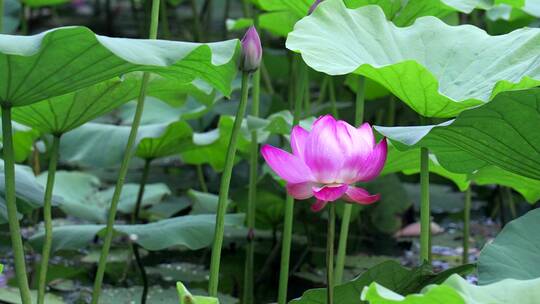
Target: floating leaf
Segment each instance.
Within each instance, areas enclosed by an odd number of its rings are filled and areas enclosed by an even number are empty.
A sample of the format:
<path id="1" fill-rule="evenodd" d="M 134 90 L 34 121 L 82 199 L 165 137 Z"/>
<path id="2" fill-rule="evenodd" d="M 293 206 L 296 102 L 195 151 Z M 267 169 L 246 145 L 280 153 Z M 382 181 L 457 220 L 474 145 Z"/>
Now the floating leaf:
<path id="1" fill-rule="evenodd" d="M 189 83 L 197 79 L 201 79 L 227 95 L 230 93 L 230 84 L 236 72 L 236 64 L 234 58 L 237 46 L 237 40 L 205 44 L 157 40 L 149 40 L 114 38 L 96 35 L 85 27 L 67 27 L 55 29 L 33 36 L 20 36 L 0 35 L 0 61 L 5 62 L 0 69 L 0 103 L 15 106 L 23 106 L 75 91 L 132 71 L 147 71 L 156 73 L 167 78 L 174 78 L 180 83 Z"/>
<path id="2" fill-rule="evenodd" d="M 493 284 L 482 286 L 473 285 L 456 274 L 450 277 L 441 285 L 428 286 L 421 294 L 415 294 L 405 297 L 401 295 L 375 283 L 373 283 L 364 290 L 362 298 L 372 304 L 439 304 L 505 304 L 514 302 L 522 304 L 535 304 L 540 296 L 540 279 L 528 280 L 506 280 Z"/>
<path id="3" fill-rule="evenodd" d="M 484 31 L 472 26 L 450 26 L 433 17 L 421 17 L 408 28 L 398 28 L 385 19 L 383 11 L 378 6 L 368 6 L 353 10 L 347 8 L 341 0 L 326 0 L 320 4 L 313 14 L 299 21 L 287 40 L 287 48 L 301 53 L 305 62 L 314 69 L 331 75 L 360 74 L 379 82 L 421 115 L 431 117 L 452 117 L 464 110 L 487 102 L 501 91 L 534 87 L 540 84 L 540 62 L 536 61 L 535 49 L 540 49 L 540 30 L 529 28 L 498 36 L 489 36 Z M 517 65 L 512 62 L 522 63 Z"/>
<path id="4" fill-rule="evenodd" d="M 335 303 L 346 304 L 352 304 L 367 303 L 359 301 L 362 290 L 374 281 L 389 289 L 398 291 L 400 293 L 406 294 L 418 292 L 425 286 L 430 284 L 441 283 L 452 274 L 457 273 L 461 274 L 470 272 L 475 267 L 471 265 L 465 265 L 447 270 L 438 274 L 431 272 L 430 267 L 426 265 L 412 269 L 405 268 L 395 261 L 386 261 L 371 268 L 350 282 L 341 285 L 335 286 L 334 295 L 334 299 Z M 326 288 L 319 288 L 306 291 L 301 298 L 293 300 L 288 303 L 295 304 L 326 304 Z"/>
<path id="5" fill-rule="evenodd" d="M 540 224 L 540 209 L 535 209 L 507 224 L 492 243 L 487 244 L 483 249 L 479 258 L 479 284 L 483 285 L 498 282 L 507 279 L 527 280 L 540 278 L 540 267 L 537 262 L 537 258 L 540 253 L 540 235 L 536 232 Z"/>
<path id="6" fill-rule="evenodd" d="M 74 165 L 85 167 L 109 168 L 118 166 L 121 162 L 127 142 L 131 127 L 96 123 L 86 123 L 80 127 L 63 135 L 60 146 L 60 155 L 61 161 Z M 164 122 L 163 124 L 143 125 L 138 129 L 137 143 L 144 138 L 149 137 L 159 137 L 165 131 L 169 124 Z"/>
<path id="7" fill-rule="evenodd" d="M 15 165 L 15 175 L 17 176 L 15 183 L 18 211 L 23 214 L 25 214 L 43 205 L 44 189 L 39 183 L 33 173 L 31 168 L 23 165 Z M 5 195 L 5 187 L 4 183 L 0 183 L 0 222 L 7 222 L 7 211 L 4 199 Z M 0 160 L 0 179 L 4 179 L 4 164 L 3 160 Z M 52 201 L 53 204 L 58 204 L 61 200 L 61 198 L 57 196 L 53 196 Z"/>
<path id="8" fill-rule="evenodd" d="M 114 190 L 114 186 L 101 191 L 99 189 L 101 183 L 98 178 L 91 174 L 75 171 L 71 172 L 63 171 L 57 171 L 55 179 L 55 186 L 52 192 L 63 200 L 57 206 L 67 214 L 96 223 L 105 223 L 108 209 Z M 172 191 L 164 184 L 158 183 L 156 184 L 146 184 L 145 191 L 141 203 L 142 208 L 154 205 L 162 201 L 164 197 L 170 195 Z M 139 189 L 139 184 L 125 184 L 118 205 L 118 211 L 127 214 L 131 214 L 134 210 Z M 47 172 L 43 172 L 36 180 L 45 187 L 47 180 Z"/>
<path id="9" fill-rule="evenodd" d="M 500 94 L 491 102 L 483 106 L 463 112 L 456 119 L 434 126 L 404 127 L 374 127 L 377 131 L 389 138 L 398 149 L 405 150 L 421 146 L 429 148 L 436 156 L 442 166 L 450 171 L 458 173 L 470 173 L 491 164 L 513 173 L 534 179 L 540 180 L 540 138 L 537 134 L 537 127 L 540 123 L 540 89 L 531 89 L 529 90 L 506 92 Z"/>
<path id="10" fill-rule="evenodd" d="M 196 250 L 209 246 L 213 240 L 215 221 L 215 215 L 190 215 L 167 219 L 147 224 L 131 225 L 115 225 L 114 230 L 118 233 L 128 236 L 135 242 L 147 250 L 160 250 L 172 247 L 181 246 L 185 247 L 191 250 Z M 64 250 L 74 250 L 85 248 L 90 244 L 97 234 L 101 234 L 105 229 L 105 225 L 66 225 L 53 228 L 53 251 Z M 225 222 L 227 226 L 240 226 L 244 223 L 244 214 L 230 214 L 225 216 Z M 37 248 L 41 248 L 44 236 L 44 232 L 39 232 L 31 238 L 31 244 Z"/>

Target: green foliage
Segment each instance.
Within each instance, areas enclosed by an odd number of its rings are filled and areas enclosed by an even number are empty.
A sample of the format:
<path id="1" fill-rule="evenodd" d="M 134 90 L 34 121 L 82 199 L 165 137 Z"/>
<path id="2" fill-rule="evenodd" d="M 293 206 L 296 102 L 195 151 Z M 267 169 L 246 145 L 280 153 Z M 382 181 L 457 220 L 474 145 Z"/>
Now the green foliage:
<path id="1" fill-rule="evenodd" d="M 536 262 L 536 258 L 540 251 L 540 236 L 535 232 L 540 222 L 540 210 L 536 209 L 517 219 L 507 224 L 492 243 L 486 245 L 482 251 L 479 258 L 479 282 L 481 285 L 490 284 L 508 279 L 527 280 L 535 279 L 540 277 L 540 267 Z"/>
<path id="2" fill-rule="evenodd" d="M 394 261 L 388 261 L 377 265 L 369 269 L 351 281 L 335 287 L 335 299 L 336 303 L 345 304 L 351 304 L 366 303 L 359 301 L 361 295 L 364 288 L 375 282 L 389 289 L 398 291 L 398 293 L 408 294 L 419 292 L 424 287 L 430 284 L 441 283 L 454 273 L 463 274 L 469 273 L 475 267 L 471 265 L 466 265 L 455 268 L 436 274 L 433 273 L 430 266 L 426 265 L 411 269 L 406 268 Z M 291 304 L 325 304 L 326 289 L 319 288 L 306 291 L 301 298 L 288 302 Z"/>
<path id="3" fill-rule="evenodd" d="M 213 239 L 215 220 L 215 215 L 189 215 L 159 221 L 147 224 L 131 225 L 115 225 L 114 230 L 118 233 L 129 237 L 131 240 L 147 250 L 160 250 L 172 247 L 180 247 L 192 250 L 204 248 L 210 245 Z M 65 225 L 54 228 L 52 251 L 67 250 L 75 250 L 86 248 L 97 235 L 104 233 L 105 225 Z M 225 217 L 225 222 L 227 227 L 242 226 L 244 219 L 244 214 L 230 214 Z M 30 243 L 36 248 L 41 248 L 44 235 L 42 231 L 32 236 Z"/>
<path id="4" fill-rule="evenodd" d="M 74 171 L 58 171 L 56 175 L 53 194 L 62 199 L 56 205 L 64 212 L 69 215 L 95 223 L 105 223 L 107 212 L 114 191 L 114 187 L 109 187 L 104 190 L 100 190 L 101 185 L 101 181 L 93 175 L 87 173 Z M 162 201 L 164 197 L 171 194 L 170 189 L 164 184 L 159 183 L 146 185 L 144 195 L 141 202 L 141 207 L 144 208 L 154 205 Z M 118 207 L 118 211 L 125 214 L 131 214 L 134 209 L 137 195 L 139 188 L 139 184 L 126 184 L 120 197 Z M 47 179 L 47 172 L 43 172 L 36 180 L 40 185 L 45 186 Z"/>
<path id="5" fill-rule="evenodd" d="M 180 304 L 219 304 L 219 300 L 217 298 L 202 296 L 193 296 L 181 282 L 178 282 L 177 285 L 178 296 L 180 300 Z"/>
<path id="6" fill-rule="evenodd" d="M 426 304 L 430 303 L 451 304 L 505 304 L 515 301 L 521 304 L 535 304 L 540 293 L 538 287 L 540 283 L 540 279 L 524 280 L 515 280 L 511 279 L 498 282 L 493 284 L 481 286 L 472 285 L 458 275 L 451 275 L 443 284 L 430 286 L 426 287 L 424 291 L 420 294 L 409 295 L 405 297 L 384 287 L 373 283 L 363 291 L 363 299 L 369 300 L 370 304 Z"/>
<path id="7" fill-rule="evenodd" d="M 491 164 L 513 173 L 534 179 L 540 179 L 540 140 L 536 135 L 536 127 L 540 122 L 540 115 L 538 104 L 540 90 L 536 89 L 506 92 L 496 96 L 493 101 L 483 106 L 463 112 L 454 120 L 433 126 L 403 127 L 388 128 L 384 127 L 376 127 L 377 131 L 388 137 L 395 144 L 398 149 L 405 150 L 421 146 L 429 148 L 437 157 L 442 166 L 453 172 L 462 173 L 470 173 Z"/>
<path id="8" fill-rule="evenodd" d="M 320 5 L 314 14 L 298 22 L 287 40 L 287 48 L 301 53 L 307 64 L 314 69 L 332 75 L 342 75 L 352 73 L 360 74 L 379 82 L 419 114 L 428 117 L 451 117 L 466 109 L 485 103 L 492 99 L 497 93 L 508 90 L 538 86 L 540 77 L 535 69 L 534 57 L 531 52 L 539 44 L 532 42 L 540 39 L 540 31 L 536 29 L 526 29 L 501 36 L 489 36 L 483 31 L 471 26 L 452 27 L 433 17 L 422 17 L 409 28 L 397 28 L 386 20 L 382 10 L 374 5 L 353 10 L 345 7 L 341 0 L 327 0 Z M 519 69 L 507 62 L 532 62 Z M 509 50 L 528 50 L 522 52 Z M 465 40 L 466 48 L 462 46 Z"/>
<path id="9" fill-rule="evenodd" d="M 17 36 L 0 36 L 0 61 L 10 63 L 2 66 L 0 84 L 0 103 L 4 105 L 23 106 L 64 94 L 101 82 L 132 71 L 150 71 L 166 77 L 175 79 L 181 83 L 188 83 L 198 78 L 203 80 L 227 95 L 230 93 L 230 83 L 236 71 L 234 56 L 237 46 L 237 40 L 216 43 L 202 44 L 167 41 L 152 41 L 100 36 L 83 27 L 70 27 L 51 30 L 38 35 L 29 37 Z"/>

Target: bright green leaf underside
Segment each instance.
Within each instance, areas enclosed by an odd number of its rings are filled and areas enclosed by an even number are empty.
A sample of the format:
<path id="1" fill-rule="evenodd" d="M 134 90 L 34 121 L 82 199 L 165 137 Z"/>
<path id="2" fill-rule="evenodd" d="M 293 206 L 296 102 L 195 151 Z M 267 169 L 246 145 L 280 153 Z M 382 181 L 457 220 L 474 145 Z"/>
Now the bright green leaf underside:
<path id="1" fill-rule="evenodd" d="M 499 94 L 493 101 L 483 106 L 463 112 L 455 120 L 434 126 L 404 127 L 376 127 L 377 131 L 388 137 L 399 149 L 405 150 L 421 146 L 429 148 L 437 157 L 443 167 L 453 172 L 462 173 L 470 173 L 489 164 L 493 165 L 518 175 L 540 180 L 540 137 L 537 131 L 540 124 L 540 88 L 520 91 L 512 91 Z"/>
<path id="2" fill-rule="evenodd" d="M 540 295 L 540 278 L 529 280 L 506 280 L 489 285 L 481 286 L 473 285 L 456 274 L 451 276 L 442 285 L 434 285 L 426 287 L 421 294 L 417 294 L 409 295 L 405 297 L 401 295 L 374 283 L 364 290 L 363 295 L 363 299 L 369 300 L 370 304 L 506 304 L 510 303 L 531 304 L 536 304 Z"/>
<path id="3" fill-rule="evenodd" d="M 52 30 L 33 36 L 22 36 L 0 35 L 0 103 L 4 105 L 22 106 L 74 91 L 132 71 L 147 71 L 156 73 L 169 78 L 174 78 L 180 83 L 188 83 L 200 78 L 225 94 L 230 94 L 230 84 L 236 72 L 234 56 L 237 48 L 237 39 L 215 43 L 204 44 L 156 40 L 147 40 L 105 37 L 97 35 L 83 27 L 67 27 Z"/>
<path id="4" fill-rule="evenodd" d="M 387 21 L 383 12 L 378 6 L 368 6 L 353 10 L 346 7 L 342 0 L 325 0 L 314 13 L 298 22 L 287 40 L 287 48 L 300 52 L 307 64 L 316 70 L 332 75 L 355 73 L 360 74 L 379 82 L 421 115 L 431 117 L 453 117 L 468 108 L 488 102 L 499 92 L 521 88 L 530 88 L 540 84 L 540 64 L 536 55 L 540 50 L 540 30 L 528 28 L 499 36 L 489 36 L 484 31 L 472 26 L 450 26 L 433 17 L 420 17 L 411 27 L 399 28 Z"/>

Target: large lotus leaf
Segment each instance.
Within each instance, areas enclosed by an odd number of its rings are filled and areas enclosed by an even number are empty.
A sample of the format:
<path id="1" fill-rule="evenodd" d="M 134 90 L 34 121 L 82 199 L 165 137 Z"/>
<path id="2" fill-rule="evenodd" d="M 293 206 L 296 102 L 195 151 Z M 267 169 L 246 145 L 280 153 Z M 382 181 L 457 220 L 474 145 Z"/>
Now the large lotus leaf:
<path id="1" fill-rule="evenodd" d="M 172 247 L 180 246 L 185 247 L 191 250 L 196 250 L 209 246 L 212 242 L 214 234 L 215 219 L 215 215 L 206 214 L 208 215 L 189 215 L 167 219 L 147 224 L 129 225 L 115 225 L 114 230 L 118 233 L 128 236 L 135 242 L 147 250 L 161 250 Z M 76 250 L 85 248 L 90 244 L 97 234 L 101 235 L 105 229 L 105 225 L 66 225 L 53 228 L 53 251 L 64 250 Z M 240 226 L 243 224 L 245 216 L 242 214 L 228 214 L 225 218 L 226 227 Z M 31 244 L 36 248 L 41 248 L 44 237 L 44 232 L 39 232 L 30 239 Z"/>
<path id="2" fill-rule="evenodd" d="M 383 175 L 400 172 L 404 173 L 408 175 L 420 173 L 420 149 L 418 148 L 402 151 L 398 150 L 390 143 L 388 150 L 387 160 L 381 175 Z M 452 181 L 462 191 L 466 190 L 470 183 L 466 174 L 452 173 L 454 172 L 449 171 L 440 165 L 435 155 L 430 154 L 430 159 L 429 168 L 430 172 L 446 178 Z"/>
<path id="3" fill-rule="evenodd" d="M 19 26 L 21 5 L 19 1 L 15 0 L 4 0 L 4 13 L 2 21 L 3 24 L 2 31 L 0 34 L 5 33 L 9 34 L 15 32 Z"/>
<path id="4" fill-rule="evenodd" d="M 210 164 L 215 170 L 222 170 L 224 166 L 227 148 L 228 147 L 234 121 L 234 118 L 229 116 L 221 116 L 218 124 L 218 128 L 204 133 L 193 133 L 193 147 L 181 153 L 182 160 L 189 164 Z M 238 152 L 247 152 L 249 148 L 249 140 L 244 136 L 240 136 L 238 142 Z M 238 157 L 236 160 L 239 161 Z"/>
<path id="5" fill-rule="evenodd" d="M 386 20 L 381 9 L 376 6 L 368 6 L 354 10 L 346 8 L 341 0 L 325 0 L 314 13 L 298 22 L 287 40 L 287 48 L 300 52 L 307 64 L 316 70 L 332 75 L 355 73 L 360 74 L 379 82 L 421 115 L 431 117 L 451 117 L 468 108 L 488 102 L 500 91 L 533 87 L 540 84 L 540 64 L 535 55 L 540 49 L 540 29 L 527 28 L 500 36 L 489 36 L 484 31 L 472 26 L 450 26 L 433 17 L 421 17 L 408 28 L 399 28 Z"/>
<path id="6" fill-rule="evenodd" d="M 483 249 L 479 258 L 479 285 L 489 284 L 510 278 L 512 279 L 525 280 L 540 278 L 540 266 L 537 262 L 537 258 L 540 253 L 540 236 L 537 232 L 540 225 L 540 209 L 535 209 L 507 224 L 492 243 L 487 244 Z"/>
<path id="7" fill-rule="evenodd" d="M 136 151 L 136 156 L 146 159 L 154 159 L 174 155 L 191 148 L 192 144 L 193 131 L 189 124 L 184 121 L 179 121 L 168 126 L 164 133 L 160 136 L 155 138 L 144 138 L 139 144 Z"/>
<path id="8" fill-rule="evenodd" d="M 398 262 L 390 260 L 379 264 L 369 269 L 351 281 L 335 287 L 334 294 L 334 299 L 335 303 L 346 304 L 368 304 L 359 300 L 363 289 L 373 282 L 377 282 L 383 286 L 392 290 L 396 290 L 400 293 L 406 294 L 418 292 L 427 285 L 441 283 L 454 273 L 464 274 L 470 272 L 474 267 L 471 265 L 465 265 L 458 267 L 436 274 L 431 271 L 429 266 L 425 265 L 416 268 L 410 269 L 401 266 Z M 290 301 L 291 304 L 326 304 L 326 288 L 319 288 L 306 291 L 300 298 Z"/>
<path id="9" fill-rule="evenodd" d="M 500 94 L 491 102 L 483 106 L 463 112 L 454 120 L 433 126 L 407 127 L 375 127 L 377 131 L 388 137 L 398 148 L 404 150 L 419 146 L 428 147 L 437 157 L 442 166 L 453 172 L 460 173 L 470 173 L 489 164 L 494 165 L 513 173 L 535 179 L 540 179 L 540 135 L 537 131 L 537 127 L 540 123 L 540 89 L 505 92 Z"/>
<path id="10" fill-rule="evenodd" d="M 456 274 L 449 277 L 443 284 L 439 285 L 428 286 L 421 294 L 415 294 L 404 297 L 399 293 L 394 292 L 376 283 L 372 283 L 369 287 L 366 287 L 361 299 L 368 300 L 370 304 L 478 304 L 505 304 L 509 303 L 532 304 L 536 304 L 540 295 L 540 279 L 524 280 L 515 280 L 509 279 L 492 284 L 483 286 L 477 286 L 470 283 Z"/>
<path id="11" fill-rule="evenodd" d="M 63 200 L 56 205 L 66 214 L 97 223 L 105 223 L 107 212 L 115 187 L 110 187 L 104 190 L 100 190 L 101 181 L 95 176 L 87 173 L 75 171 L 70 172 L 66 171 L 57 171 L 53 193 Z M 162 201 L 164 197 L 170 195 L 172 191 L 164 184 L 159 183 L 155 184 L 146 184 L 145 191 L 141 203 L 142 208 L 154 205 Z M 119 212 L 128 214 L 132 213 L 134 209 L 139 188 L 138 184 L 127 183 L 124 187 L 119 201 L 118 208 Z M 45 187 L 47 180 L 47 173 L 43 172 L 36 180 Z"/>
<path id="12" fill-rule="evenodd" d="M 43 205 L 44 191 L 44 187 L 41 186 L 33 173 L 31 168 L 23 165 L 15 165 L 15 172 L 16 178 L 15 182 L 18 212 L 25 214 Z M 0 183 L 0 223 L 3 223 L 7 222 L 7 211 L 5 201 L 5 188 L 4 183 Z M 3 160 L 0 160 L 0 179 L 4 179 L 4 164 Z M 55 205 L 61 203 L 61 198 L 57 196 L 53 196 L 52 201 Z"/>
<path id="13" fill-rule="evenodd" d="M 112 110 L 121 105 L 138 97 L 142 80 L 139 74 L 130 74 L 125 77 L 113 79 L 63 95 L 50 98 L 46 100 L 22 107 L 18 107 L 13 110 L 13 116 L 14 120 L 38 130 L 43 133 L 58 134 L 63 134 Z M 213 96 L 212 90 L 201 86 L 200 81 L 198 85 L 192 83 L 182 84 L 175 80 L 153 75 L 148 84 L 147 95 L 155 97 L 175 105 L 182 105 L 185 101 L 188 94 L 194 94 L 204 103 L 209 103 Z"/>
<path id="14" fill-rule="evenodd" d="M 533 179 L 522 176 L 506 171 L 494 166 L 487 166 L 473 173 L 469 178 L 473 182 L 478 185 L 500 185 L 512 188 L 518 192 L 531 204 L 535 204 L 540 198 L 540 180 Z"/>
<path id="15" fill-rule="evenodd" d="M 60 156 L 62 161 L 74 165 L 88 167 L 109 168 L 119 166 L 123 156 L 131 127 L 96 123 L 87 123 L 78 128 L 65 134 L 62 138 L 60 146 Z M 159 137 L 168 127 L 167 123 L 162 124 L 144 125 L 138 129 L 137 144 L 144 138 L 149 137 Z"/>
<path id="16" fill-rule="evenodd" d="M 21 297 L 19 289 L 14 287 L 4 287 L 0 289 L 0 302 L 10 304 L 18 304 L 22 303 L 21 301 Z M 45 303 L 50 304 L 64 304 L 66 303 L 61 297 L 51 293 L 46 293 L 45 298 Z M 31 290 L 32 298 L 37 298 L 37 290 Z"/>
<path id="17" fill-rule="evenodd" d="M 199 78 L 227 95 L 231 92 L 230 85 L 236 71 L 234 56 L 237 46 L 237 40 L 204 44 L 157 40 L 147 40 L 105 37 L 97 35 L 83 27 L 67 27 L 55 29 L 33 36 L 22 36 L 0 35 L 0 62 L 5 62 L 0 67 L 0 103 L 15 106 L 27 105 L 98 83 L 132 71 L 147 71 L 156 73 L 167 78 L 174 78 L 180 83 L 189 83 Z"/>
<path id="18" fill-rule="evenodd" d="M 29 128 L 26 126 L 19 124 L 15 122 L 13 125 L 13 139 L 14 155 L 16 163 L 21 163 L 25 161 L 31 154 L 33 150 L 33 146 L 35 142 L 35 140 L 39 137 L 40 133 L 36 130 Z M 0 147 L 3 147 L 3 142 L 0 142 Z"/>
<path id="19" fill-rule="evenodd" d="M 191 189 L 186 193 L 192 202 L 192 209 L 190 213 L 193 215 L 198 214 L 216 214 L 218 207 L 218 202 L 219 198 L 216 194 L 202 192 Z M 232 201 L 228 200 L 226 210 Z"/>

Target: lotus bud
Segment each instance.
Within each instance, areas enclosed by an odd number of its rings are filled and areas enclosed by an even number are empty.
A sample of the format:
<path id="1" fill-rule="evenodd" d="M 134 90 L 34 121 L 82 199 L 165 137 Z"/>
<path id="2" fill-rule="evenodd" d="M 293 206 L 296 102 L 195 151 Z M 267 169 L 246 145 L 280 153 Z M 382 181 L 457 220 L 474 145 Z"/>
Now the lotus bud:
<path id="1" fill-rule="evenodd" d="M 323 0 L 315 0 L 313 4 L 310 7 L 308 12 L 308 16 L 309 14 L 310 16 L 317 7 Z"/>
<path id="2" fill-rule="evenodd" d="M 255 27 L 251 26 L 246 33 L 241 41 L 242 45 L 242 60 L 240 65 L 240 69 L 245 72 L 249 72 L 250 73 L 256 71 L 259 67 L 261 62 L 262 56 L 262 48 L 260 38 Z"/>

